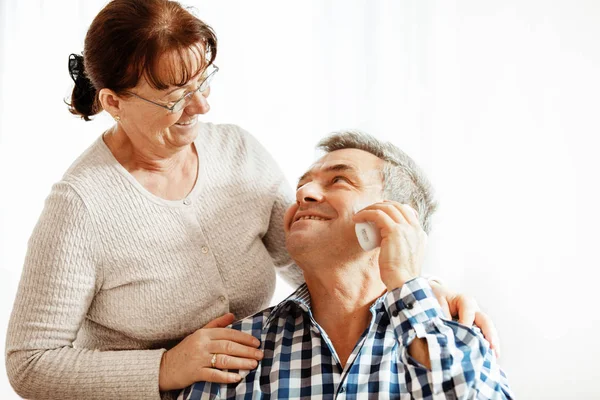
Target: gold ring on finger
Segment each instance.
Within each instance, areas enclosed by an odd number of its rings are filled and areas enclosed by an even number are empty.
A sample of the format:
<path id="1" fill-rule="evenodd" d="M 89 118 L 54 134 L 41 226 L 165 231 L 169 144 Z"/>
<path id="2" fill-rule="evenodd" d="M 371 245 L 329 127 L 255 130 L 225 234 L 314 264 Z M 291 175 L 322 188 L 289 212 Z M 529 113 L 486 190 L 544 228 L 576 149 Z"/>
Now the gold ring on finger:
<path id="1" fill-rule="evenodd" d="M 217 355 L 215 352 L 212 356 L 211 361 L 211 366 L 212 368 L 216 368 L 216 365 Z"/>

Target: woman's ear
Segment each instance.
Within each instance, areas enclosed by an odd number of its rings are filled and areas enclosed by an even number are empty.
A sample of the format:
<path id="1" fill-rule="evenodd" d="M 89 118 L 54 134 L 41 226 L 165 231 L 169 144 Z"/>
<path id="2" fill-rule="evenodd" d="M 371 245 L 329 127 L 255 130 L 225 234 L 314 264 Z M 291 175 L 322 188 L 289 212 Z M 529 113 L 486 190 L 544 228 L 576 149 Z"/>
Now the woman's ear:
<path id="1" fill-rule="evenodd" d="M 109 113 L 114 118 L 119 117 L 122 111 L 122 102 L 120 97 L 113 91 L 106 88 L 102 88 L 99 93 L 99 100 L 101 104 L 103 109 Z"/>

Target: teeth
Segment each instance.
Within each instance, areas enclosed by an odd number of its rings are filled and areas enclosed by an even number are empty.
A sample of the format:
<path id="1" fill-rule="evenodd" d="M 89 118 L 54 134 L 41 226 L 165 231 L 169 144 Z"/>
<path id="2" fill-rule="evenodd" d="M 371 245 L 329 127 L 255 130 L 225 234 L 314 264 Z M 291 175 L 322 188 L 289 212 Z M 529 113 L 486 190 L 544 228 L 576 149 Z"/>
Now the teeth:
<path id="1" fill-rule="evenodd" d="M 195 119 L 188 121 L 184 123 L 185 122 L 179 122 L 175 124 L 180 125 L 185 126 L 190 125 L 196 122 L 196 119 Z"/>
<path id="2" fill-rule="evenodd" d="M 314 220 L 325 220 L 325 218 L 318 217 L 316 216 L 305 216 L 301 217 L 297 220 L 309 220 L 307 219 Z"/>

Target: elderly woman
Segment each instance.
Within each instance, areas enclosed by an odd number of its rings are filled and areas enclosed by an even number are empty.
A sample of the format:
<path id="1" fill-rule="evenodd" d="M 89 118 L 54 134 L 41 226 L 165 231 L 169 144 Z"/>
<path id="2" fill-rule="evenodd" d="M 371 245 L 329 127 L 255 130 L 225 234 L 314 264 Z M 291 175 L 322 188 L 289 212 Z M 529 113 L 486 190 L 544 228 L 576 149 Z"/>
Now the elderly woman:
<path id="1" fill-rule="evenodd" d="M 175 2 L 164 0 L 113 0 L 96 16 L 87 33 L 83 56 L 71 55 L 69 66 L 75 85 L 69 110 L 87 120 L 104 109 L 117 123 L 101 135 L 71 166 L 60 181 L 54 185 L 31 238 L 7 336 L 7 373 L 16 392 L 25 397 L 39 399 L 148 399 L 171 398 L 172 392 L 198 381 L 233 382 L 241 378 L 222 369 L 253 369 L 262 357 L 258 341 L 249 335 L 226 328 L 235 317 L 242 318 L 266 307 L 275 289 L 275 269 L 291 263 L 284 246 L 283 213 L 294 199 L 281 171 L 266 150 L 248 133 L 235 126 L 200 123 L 198 116 L 209 112 L 210 83 L 219 70 L 214 63 L 218 44 L 213 30 Z M 448 295 L 465 315 L 477 309 Z M 483 314 L 477 314 L 485 325 L 490 323 Z"/>

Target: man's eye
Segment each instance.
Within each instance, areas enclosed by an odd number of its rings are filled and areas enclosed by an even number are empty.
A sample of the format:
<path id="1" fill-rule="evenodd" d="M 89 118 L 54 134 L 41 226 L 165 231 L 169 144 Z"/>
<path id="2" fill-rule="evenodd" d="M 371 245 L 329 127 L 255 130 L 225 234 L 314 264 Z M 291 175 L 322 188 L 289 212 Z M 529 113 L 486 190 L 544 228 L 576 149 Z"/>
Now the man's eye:
<path id="1" fill-rule="evenodd" d="M 342 176 L 337 176 L 332 179 L 332 183 L 336 183 L 340 181 L 342 181 L 348 183 L 349 183 L 349 181 L 346 177 Z"/>

